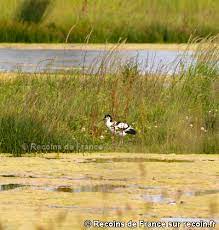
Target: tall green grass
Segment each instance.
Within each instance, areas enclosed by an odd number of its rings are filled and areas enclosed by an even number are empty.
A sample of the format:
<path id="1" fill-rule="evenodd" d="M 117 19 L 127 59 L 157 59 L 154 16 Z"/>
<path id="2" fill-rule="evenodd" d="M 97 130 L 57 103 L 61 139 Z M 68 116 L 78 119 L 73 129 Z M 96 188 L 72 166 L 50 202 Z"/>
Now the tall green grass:
<path id="1" fill-rule="evenodd" d="M 115 72 L 109 74 L 102 65 L 96 75 L 89 75 L 81 73 L 55 74 L 47 74 L 33 75 L 21 73 L 14 78 L 0 81 L 0 152 L 11 152 L 18 155 L 23 152 L 50 151 L 65 151 L 69 152 L 95 150 L 99 149 L 86 149 L 86 146 L 102 146 L 100 150 L 109 151 L 124 151 L 174 153 L 218 153 L 218 141 L 217 137 L 218 119 L 218 62 L 219 52 L 217 40 L 213 40 L 204 45 L 200 44 L 196 53 L 196 62 L 192 63 L 187 70 L 183 69 L 178 73 L 165 75 L 160 68 L 156 73 L 141 74 L 138 69 L 138 65 L 134 62 L 129 62 L 122 66 Z M 137 130 L 137 137 L 125 137 L 125 144 L 120 146 L 117 139 L 116 144 L 112 144 L 111 135 L 106 128 L 102 119 L 109 112 L 115 119 L 127 121 Z M 62 149 L 30 149 L 31 143 L 42 145 L 62 146 Z M 83 146 L 83 148 L 64 149 L 65 145 L 72 146 Z M 109 61 L 112 54 L 108 54 L 107 59 Z"/>
<path id="2" fill-rule="evenodd" d="M 53 0 L 48 8 L 48 0 L 36 0 L 34 4 L 28 4 L 33 0 L 7 0 L 9 1 L 0 0 L 0 42 L 65 42 L 65 38 L 72 26 L 75 25 L 74 29 L 70 35 L 68 41 L 71 42 L 84 42 L 85 37 L 92 31 L 90 42 L 117 42 L 120 38 L 127 39 L 127 42 L 187 42 L 191 34 L 194 36 L 200 36 L 204 37 L 210 34 L 215 36 L 219 31 L 219 2 L 216 0 L 185 0 L 181 1 L 175 0 L 130 0 L 126 1 L 122 0 L 87 0 Z M 42 7 L 36 7 L 41 2 L 46 2 Z M 18 19 L 21 15 L 22 20 Z"/>

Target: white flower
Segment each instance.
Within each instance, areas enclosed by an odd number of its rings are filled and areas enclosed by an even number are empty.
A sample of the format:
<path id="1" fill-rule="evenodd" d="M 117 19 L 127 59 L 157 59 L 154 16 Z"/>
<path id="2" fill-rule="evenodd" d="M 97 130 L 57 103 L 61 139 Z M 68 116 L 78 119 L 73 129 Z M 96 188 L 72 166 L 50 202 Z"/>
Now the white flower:
<path id="1" fill-rule="evenodd" d="M 207 112 L 211 113 L 213 111 L 210 110 Z"/>
<path id="2" fill-rule="evenodd" d="M 201 129 L 201 131 L 206 132 L 208 131 L 202 126 Z"/>
<path id="3" fill-rule="evenodd" d="M 82 127 L 81 131 L 84 132 L 86 131 L 85 127 Z"/>
<path id="4" fill-rule="evenodd" d="M 100 139 L 104 139 L 104 136 L 102 135 L 101 134 Z"/>
<path id="5" fill-rule="evenodd" d="M 158 126 L 156 125 L 153 127 L 158 128 Z"/>
<path id="6" fill-rule="evenodd" d="M 193 126 L 193 124 L 191 122 L 189 126 L 192 128 Z"/>

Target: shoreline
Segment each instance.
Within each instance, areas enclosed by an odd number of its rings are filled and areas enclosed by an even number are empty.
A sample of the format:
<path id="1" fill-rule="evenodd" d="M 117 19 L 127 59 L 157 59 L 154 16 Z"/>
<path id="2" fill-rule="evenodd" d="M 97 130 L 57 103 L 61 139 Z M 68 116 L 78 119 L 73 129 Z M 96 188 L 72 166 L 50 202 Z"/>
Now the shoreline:
<path id="1" fill-rule="evenodd" d="M 45 49 L 56 50 L 106 50 L 131 50 L 129 51 L 136 50 L 162 50 L 175 51 L 196 50 L 200 44 L 195 43 L 191 44 L 182 43 L 180 44 L 172 43 L 174 44 L 170 44 L 148 43 L 137 43 L 115 44 L 111 43 L 105 44 L 95 44 L 71 43 L 66 44 L 64 43 L 0 43 L 0 49 L 27 49 L 25 50 L 32 49 L 41 50 Z"/>

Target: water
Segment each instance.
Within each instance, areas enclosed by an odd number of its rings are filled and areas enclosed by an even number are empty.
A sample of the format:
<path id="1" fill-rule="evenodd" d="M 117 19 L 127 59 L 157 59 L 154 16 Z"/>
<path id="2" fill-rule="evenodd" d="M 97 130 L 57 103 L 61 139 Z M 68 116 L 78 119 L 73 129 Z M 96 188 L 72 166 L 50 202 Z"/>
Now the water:
<path id="1" fill-rule="evenodd" d="M 179 61 L 180 59 L 185 68 L 193 61 L 192 55 L 192 51 L 187 52 L 186 54 L 182 51 L 149 50 L 140 50 L 130 51 L 126 50 L 120 51 L 116 51 L 111 55 L 108 51 L 100 50 L 51 50 L 47 49 L 39 50 L 35 49 L 30 50 L 20 49 L 0 48 L 0 72 L 12 72 L 16 71 L 29 72 L 41 72 L 48 71 L 52 72 L 61 71 L 82 71 L 96 73 L 102 62 L 105 71 L 114 71 L 121 65 L 128 61 L 136 62 L 139 66 L 139 70 L 142 72 L 156 72 L 160 70 L 164 73 L 172 73 L 180 70 Z"/>
<path id="2" fill-rule="evenodd" d="M 77 188 L 73 188 L 65 186 L 60 186 L 56 188 L 52 189 L 53 191 L 62 192 L 79 193 L 86 192 L 96 192 L 107 193 L 115 191 L 117 189 L 123 189 L 127 187 L 124 185 L 105 184 L 99 184 L 97 185 L 87 185 L 81 186 Z"/>
<path id="3" fill-rule="evenodd" d="M 56 192 L 79 193 L 89 192 L 112 193 L 118 192 L 121 193 L 125 193 L 132 190 L 136 192 L 136 190 L 140 190 L 141 192 L 137 198 L 143 201 L 155 203 L 159 203 L 176 204 L 177 201 L 172 197 L 168 197 L 165 193 L 163 188 L 158 187 L 154 186 L 143 186 L 136 184 L 107 184 L 109 183 L 101 184 L 91 184 L 72 187 L 73 186 L 59 186 L 55 187 L 47 186 L 41 186 L 21 184 L 17 184 L 10 183 L 12 184 L 4 184 L 0 185 L 0 192 L 19 188 L 24 187 L 29 188 L 27 189 L 42 190 Z M 189 196 L 199 196 L 215 194 L 219 194 L 219 189 L 208 189 L 210 190 L 187 191 L 180 191 L 180 198 L 182 195 Z M 18 176 L 12 175 L 1 175 L 1 177 L 16 177 Z M 31 175 L 31 177 L 23 177 L 26 178 L 38 178 Z M 149 190 L 153 193 L 148 193 Z M 93 180 L 90 177 L 89 180 Z"/>
<path id="4" fill-rule="evenodd" d="M 0 192 L 3 191 L 12 190 L 18 188 L 26 186 L 22 184 L 3 184 L 1 185 L 0 186 Z"/>
<path id="5" fill-rule="evenodd" d="M 166 197 L 162 194 L 144 194 L 140 196 L 140 199 L 147 202 L 156 203 L 162 203 L 175 204 L 176 202 L 170 198 Z"/>
<path id="6" fill-rule="evenodd" d="M 193 191 L 188 192 L 188 195 L 195 196 L 201 196 L 205 195 L 218 194 L 219 193 L 219 189 L 213 189 L 211 190 L 207 190 Z"/>
<path id="7" fill-rule="evenodd" d="M 124 158 L 88 158 L 83 161 L 79 162 L 82 163 L 111 163 L 116 162 L 114 163 L 121 162 L 139 163 L 146 162 L 156 162 L 173 163 L 191 163 L 195 161 L 189 160 L 171 159 L 166 159 L 148 158 L 126 158 L 122 157 Z"/>

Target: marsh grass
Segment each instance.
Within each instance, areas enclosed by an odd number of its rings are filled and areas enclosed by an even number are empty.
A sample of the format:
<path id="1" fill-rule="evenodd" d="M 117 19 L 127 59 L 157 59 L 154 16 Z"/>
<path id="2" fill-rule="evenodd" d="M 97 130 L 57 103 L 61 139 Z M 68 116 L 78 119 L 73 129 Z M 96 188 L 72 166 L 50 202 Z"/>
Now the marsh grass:
<path id="1" fill-rule="evenodd" d="M 201 41 L 195 53 L 195 60 L 186 68 L 167 75 L 167 70 L 157 69 L 156 73 L 140 73 L 137 62 L 128 62 L 110 73 L 108 64 L 112 63 L 114 49 L 110 50 L 105 56 L 95 74 L 87 74 L 83 72 L 57 74 L 51 73 L 34 74 L 18 73 L 16 77 L 0 81 L 0 151 L 12 153 L 16 155 L 27 152 L 54 152 L 95 151 L 99 149 L 86 147 L 89 146 L 100 146 L 99 151 L 121 151 L 175 153 L 218 153 L 218 140 L 216 135 L 218 126 L 218 60 L 219 54 L 217 37 Z M 117 120 L 123 120 L 128 122 L 137 129 L 137 137 L 125 137 L 125 145 L 121 146 L 117 142 L 116 147 L 112 145 L 111 135 L 106 129 L 102 120 L 104 115 L 110 113 Z M 32 142 L 41 145 L 61 145 L 62 149 L 44 149 L 34 150 L 29 148 Z M 64 149 L 67 145 L 84 147 L 72 149 Z M 179 65 L 183 60 L 178 60 Z"/>
<path id="2" fill-rule="evenodd" d="M 54 1 L 49 5 L 49 0 L 39 0 L 35 1 L 31 0 L 17 0 L 19 1 L 10 0 L 6 1 L 0 0 L 0 9 L 1 13 L 0 18 L 0 42 L 64 42 L 70 28 L 76 24 L 74 31 L 69 38 L 69 42 L 83 42 L 87 34 L 93 29 L 93 33 L 89 42 L 111 42 L 116 43 L 120 38 L 125 39 L 129 42 L 151 43 L 154 42 L 174 42 L 178 43 L 187 42 L 191 35 L 204 37 L 208 35 L 216 35 L 219 31 L 218 23 L 219 19 L 218 17 L 219 5 L 218 1 L 212 0 L 207 1 L 203 0 L 184 1 L 172 0 L 130 0 L 126 1 L 122 0 L 112 0 L 108 1 L 90 0 L 86 1 L 82 0 L 78 1 L 74 0 L 58 0 Z"/>

